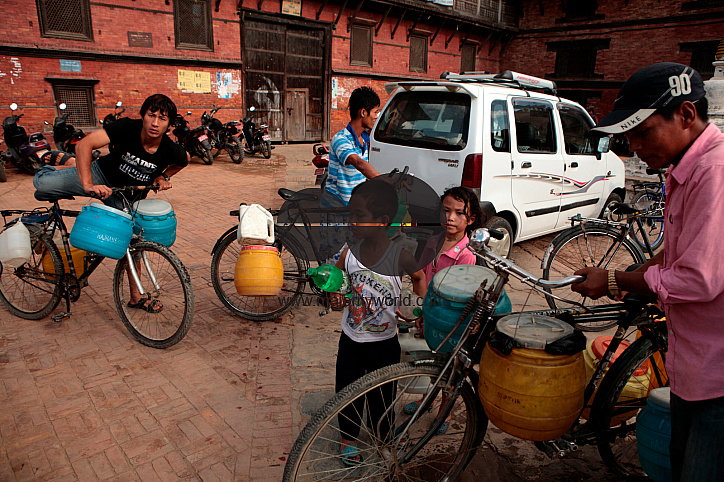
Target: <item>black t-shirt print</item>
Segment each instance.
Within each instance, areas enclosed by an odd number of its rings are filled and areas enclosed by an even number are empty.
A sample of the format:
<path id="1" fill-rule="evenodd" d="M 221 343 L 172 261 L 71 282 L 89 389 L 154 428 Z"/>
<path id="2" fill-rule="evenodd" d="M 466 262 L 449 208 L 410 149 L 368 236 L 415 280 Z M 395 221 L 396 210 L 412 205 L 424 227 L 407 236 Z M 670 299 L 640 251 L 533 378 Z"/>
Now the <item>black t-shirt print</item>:
<path id="1" fill-rule="evenodd" d="M 109 149 L 109 154 L 98 159 L 99 165 L 110 186 L 149 185 L 170 165 L 186 166 L 188 162 L 186 152 L 171 140 L 168 136 L 164 135 L 157 151 L 152 154 L 147 152 L 142 145 L 140 136 L 143 124 L 141 119 L 121 118 L 114 122 L 103 126 L 110 140 Z"/>

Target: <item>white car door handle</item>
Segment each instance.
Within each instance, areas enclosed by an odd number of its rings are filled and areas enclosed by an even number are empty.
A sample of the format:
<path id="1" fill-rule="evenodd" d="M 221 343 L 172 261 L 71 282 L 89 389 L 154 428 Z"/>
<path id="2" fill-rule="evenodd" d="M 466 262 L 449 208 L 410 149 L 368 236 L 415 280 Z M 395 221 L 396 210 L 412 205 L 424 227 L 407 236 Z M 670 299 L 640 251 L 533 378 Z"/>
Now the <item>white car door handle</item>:
<path id="1" fill-rule="evenodd" d="M 532 167 L 532 163 L 530 162 L 524 162 L 521 164 L 521 168 L 530 168 Z"/>

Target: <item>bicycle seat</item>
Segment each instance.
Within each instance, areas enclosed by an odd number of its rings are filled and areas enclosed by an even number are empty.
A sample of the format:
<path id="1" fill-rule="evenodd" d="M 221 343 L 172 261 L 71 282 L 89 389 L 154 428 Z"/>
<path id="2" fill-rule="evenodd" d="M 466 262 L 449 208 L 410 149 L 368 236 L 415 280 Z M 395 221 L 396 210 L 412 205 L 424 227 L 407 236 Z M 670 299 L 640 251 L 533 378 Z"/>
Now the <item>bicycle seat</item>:
<path id="1" fill-rule="evenodd" d="M 43 193 L 39 191 L 35 191 L 34 196 L 36 200 L 53 202 L 57 200 L 65 199 L 70 200 L 76 199 L 71 195 L 64 195 L 58 196 L 50 194 Z"/>
<path id="2" fill-rule="evenodd" d="M 641 211 L 631 204 L 619 203 L 612 203 L 610 207 L 611 211 L 615 214 L 620 215 L 626 215 L 635 214 Z"/>
<path id="3" fill-rule="evenodd" d="M 666 169 L 657 169 L 648 168 L 647 167 L 646 172 L 648 175 L 655 175 L 664 174 L 666 171 Z"/>
<path id="4" fill-rule="evenodd" d="M 284 200 L 293 201 L 314 201 L 318 200 L 318 196 L 311 194 L 292 191 L 288 189 L 284 188 L 279 188 L 278 193 Z"/>

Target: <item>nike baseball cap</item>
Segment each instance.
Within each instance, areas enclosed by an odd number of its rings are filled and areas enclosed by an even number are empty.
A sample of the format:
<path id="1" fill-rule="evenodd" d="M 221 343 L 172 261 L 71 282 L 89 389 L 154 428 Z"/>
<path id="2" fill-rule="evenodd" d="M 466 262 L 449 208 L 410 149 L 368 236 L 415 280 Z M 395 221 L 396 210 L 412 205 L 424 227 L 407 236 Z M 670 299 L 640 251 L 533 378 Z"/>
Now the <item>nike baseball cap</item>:
<path id="1" fill-rule="evenodd" d="M 614 105 L 613 111 L 596 125 L 594 130 L 609 134 L 623 133 L 638 126 L 658 109 L 668 107 L 675 107 L 686 101 L 696 101 L 706 96 L 703 81 L 699 73 L 691 67 L 676 63 L 665 62 L 651 65 L 640 70 L 631 76 L 624 84 L 620 90 Z"/>

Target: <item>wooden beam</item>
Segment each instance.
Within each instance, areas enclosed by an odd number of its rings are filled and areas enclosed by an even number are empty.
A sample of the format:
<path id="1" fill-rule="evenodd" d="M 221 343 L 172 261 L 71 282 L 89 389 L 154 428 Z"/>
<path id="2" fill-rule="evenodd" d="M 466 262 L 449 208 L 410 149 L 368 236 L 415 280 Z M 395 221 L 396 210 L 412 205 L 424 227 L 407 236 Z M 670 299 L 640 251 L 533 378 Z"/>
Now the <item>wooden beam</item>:
<path id="1" fill-rule="evenodd" d="M 403 10 L 402 14 L 398 20 L 391 34 L 391 39 L 394 39 L 394 36 L 401 22 L 404 18 L 406 13 L 407 13 L 407 9 L 406 9 L 404 10 Z"/>
<path id="2" fill-rule="evenodd" d="M 336 31 L 337 25 L 348 2 L 348 0 L 344 0 L 344 1 L 334 22 L 333 21 L 332 29 Z"/>
<path id="3" fill-rule="evenodd" d="M 243 0 L 238 0 L 237 2 L 236 9 L 237 13 L 241 8 L 243 3 Z"/>
<path id="4" fill-rule="evenodd" d="M 377 36 L 379 31 L 384 23 L 390 12 L 391 12 L 392 6 L 390 5 L 384 14 L 382 18 L 378 24 L 375 29 L 375 36 Z"/>
<path id="5" fill-rule="evenodd" d="M 317 11 L 316 16 L 316 20 L 319 20 L 320 17 L 322 12 L 326 6 L 328 2 L 328 0 L 323 0 L 319 10 Z M 244 1 L 242 0 L 240 0 L 240 3 Z"/>
<path id="6" fill-rule="evenodd" d="M 475 28 L 475 26 L 473 25 L 470 30 L 462 40 L 460 43 L 459 48 L 460 52 L 462 49 L 462 47 L 465 43 Z"/>
<path id="7" fill-rule="evenodd" d="M 355 11 L 351 17 L 350 18 L 347 27 L 347 32 L 349 32 L 351 28 L 351 25 L 356 18 L 364 2 L 364 0 L 360 0 L 358 5 Z"/>
<path id="8" fill-rule="evenodd" d="M 432 37 L 430 39 L 429 45 L 432 46 L 433 42 L 441 30 L 446 20 L 446 19 L 443 18 Z"/>
<path id="9" fill-rule="evenodd" d="M 450 36 L 450 37 L 447 38 L 445 44 L 445 45 L 446 50 L 448 46 L 452 39 L 455 35 L 458 30 L 459 26 L 457 23 Z"/>
<path id="10" fill-rule="evenodd" d="M 503 34 L 497 35 L 495 41 L 489 50 L 488 55 L 491 55 L 496 46 L 498 45 L 503 37 Z"/>
<path id="11" fill-rule="evenodd" d="M 503 56 L 502 55 L 506 49 L 510 42 L 513 38 L 514 37 L 512 34 L 508 34 L 510 35 L 507 35 L 501 47 L 499 54 L 499 55 Z"/>
<path id="12" fill-rule="evenodd" d="M 479 46 L 477 50 L 476 54 L 479 54 L 482 49 L 488 42 L 491 38 L 495 32 L 491 30 L 487 37 L 485 39 Z"/>
<path id="13" fill-rule="evenodd" d="M 544 12 L 543 0 L 538 0 L 539 8 L 541 17 L 545 15 Z"/>
<path id="14" fill-rule="evenodd" d="M 215 7 L 215 12 L 219 12 L 219 8 L 221 1 L 222 0 L 216 0 Z"/>
<path id="15" fill-rule="evenodd" d="M 264 0 L 258 0 L 258 10 L 262 11 L 262 5 L 263 7 Z"/>
<path id="16" fill-rule="evenodd" d="M 409 28 L 407 32 L 407 36 L 406 41 L 409 42 L 411 34 L 414 30 L 416 26 L 419 22 L 423 14 L 424 13 L 420 13 L 420 14 L 411 27 Z"/>

